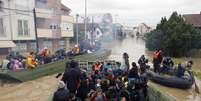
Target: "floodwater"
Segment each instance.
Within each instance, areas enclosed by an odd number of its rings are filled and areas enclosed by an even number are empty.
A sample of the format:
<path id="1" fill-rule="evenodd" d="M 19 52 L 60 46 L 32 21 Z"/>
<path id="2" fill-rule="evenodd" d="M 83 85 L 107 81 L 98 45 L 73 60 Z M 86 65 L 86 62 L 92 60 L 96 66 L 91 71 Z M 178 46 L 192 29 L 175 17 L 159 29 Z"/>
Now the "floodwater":
<path id="1" fill-rule="evenodd" d="M 18 84 L 11 84 L 1 85 L 0 90 L 0 101 L 48 101 L 49 100 L 52 93 L 53 92 L 54 92 L 57 86 L 58 79 L 55 78 L 55 75 L 51 75 L 53 76 L 48 76 L 40 78 L 39 79 L 27 82 Z"/>
<path id="2" fill-rule="evenodd" d="M 1 85 L 0 88 L 0 101 L 46 101 L 50 100 L 51 96 L 51 95 L 55 90 L 57 86 L 58 81 L 59 80 L 55 78 L 55 75 L 51 75 L 53 76 L 48 76 L 40 78 L 39 79 L 23 83 L 17 84 L 9 84 Z M 137 62 L 138 58 L 143 54 L 145 54 L 145 56 L 150 56 L 149 52 L 147 52 L 145 48 L 145 44 L 143 40 L 139 39 L 133 39 L 129 38 L 122 41 L 115 41 L 111 43 L 107 44 L 107 48 L 111 49 L 112 51 L 112 55 L 108 58 L 110 59 L 114 59 L 120 61 L 122 60 L 122 55 L 125 51 L 126 52 L 130 55 L 130 62 L 134 62 L 133 61 Z M 164 92 L 176 98 L 177 100 L 178 101 L 201 101 L 201 96 L 196 94 L 194 91 L 194 86 L 192 89 L 186 90 L 182 90 L 171 88 L 166 87 L 156 84 L 162 92 Z M 200 81 L 198 81 L 196 82 L 200 85 L 201 84 Z"/>

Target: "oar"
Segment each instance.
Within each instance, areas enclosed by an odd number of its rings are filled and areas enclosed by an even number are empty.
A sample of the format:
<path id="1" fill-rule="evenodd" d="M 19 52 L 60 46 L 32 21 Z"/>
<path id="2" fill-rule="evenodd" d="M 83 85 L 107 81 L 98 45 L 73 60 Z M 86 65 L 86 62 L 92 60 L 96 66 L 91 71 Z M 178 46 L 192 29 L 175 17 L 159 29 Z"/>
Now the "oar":
<path id="1" fill-rule="evenodd" d="M 191 72 L 194 79 L 195 88 L 195 92 L 199 94 L 200 94 L 199 88 L 196 82 L 195 77 L 193 72 Z"/>
<path id="2" fill-rule="evenodd" d="M 59 78 L 62 74 L 63 73 L 58 73 L 56 77 L 57 78 Z"/>

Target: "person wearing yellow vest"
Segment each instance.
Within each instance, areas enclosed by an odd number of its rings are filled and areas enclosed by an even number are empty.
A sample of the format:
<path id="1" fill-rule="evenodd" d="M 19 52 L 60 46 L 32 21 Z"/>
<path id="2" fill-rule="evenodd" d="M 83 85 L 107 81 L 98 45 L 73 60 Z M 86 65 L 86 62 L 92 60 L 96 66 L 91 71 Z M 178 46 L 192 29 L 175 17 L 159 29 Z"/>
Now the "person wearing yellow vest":
<path id="1" fill-rule="evenodd" d="M 27 61 L 27 67 L 28 69 L 32 69 L 36 68 L 37 64 L 36 60 L 34 58 L 34 54 L 35 53 L 31 52 L 30 53 L 27 57 L 26 63 Z"/>

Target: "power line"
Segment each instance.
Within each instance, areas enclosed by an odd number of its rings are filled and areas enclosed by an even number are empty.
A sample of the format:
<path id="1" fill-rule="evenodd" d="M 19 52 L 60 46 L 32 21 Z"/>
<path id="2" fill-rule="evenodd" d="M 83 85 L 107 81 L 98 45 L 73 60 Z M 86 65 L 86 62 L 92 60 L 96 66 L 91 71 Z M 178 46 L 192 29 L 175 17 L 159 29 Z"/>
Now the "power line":
<path id="1" fill-rule="evenodd" d="M 29 10 L 23 10 L 10 8 L 0 7 L 0 9 L 2 9 L 14 11 L 24 12 L 29 13 L 33 13 L 32 9 L 31 11 Z M 54 15 L 52 14 L 57 15 L 61 15 L 63 14 L 59 14 L 49 13 L 41 12 L 37 12 L 35 13 L 41 14 Z"/>

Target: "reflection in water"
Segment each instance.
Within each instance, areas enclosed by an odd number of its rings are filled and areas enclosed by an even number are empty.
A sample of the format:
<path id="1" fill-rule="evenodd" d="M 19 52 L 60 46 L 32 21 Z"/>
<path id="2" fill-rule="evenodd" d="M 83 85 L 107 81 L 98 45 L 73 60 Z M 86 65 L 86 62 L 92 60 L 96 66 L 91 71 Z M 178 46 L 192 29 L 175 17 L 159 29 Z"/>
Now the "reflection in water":
<path id="1" fill-rule="evenodd" d="M 0 87 L 0 101 L 48 101 L 48 100 L 53 92 L 57 86 L 58 79 L 55 78 L 55 75 L 51 76 L 49 76 L 40 78 L 36 80 L 31 81 L 19 84 L 15 84 L 3 86 Z M 145 41 L 138 39 L 126 39 L 122 41 L 115 41 L 106 46 L 110 49 L 112 50 L 112 54 L 109 59 L 113 59 L 121 61 L 122 60 L 122 56 L 121 56 L 123 52 L 127 52 L 130 56 L 130 62 L 135 61 L 143 54 L 147 55 L 148 56 L 149 55 L 144 53 L 146 53 L 144 42 Z M 193 88 L 189 90 L 182 90 L 171 88 L 165 87 L 158 85 L 157 85 L 161 90 L 162 92 L 166 92 L 171 95 L 175 97 L 178 101 L 201 101 L 201 100 L 200 96 L 196 95 Z"/>
<path id="2" fill-rule="evenodd" d="M 136 40 L 130 39 L 126 39 L 122 41 L 115 41 L 112 43 L 110 43 L 110 44 L 107 48 L 112 50 L 112 53 L 110 57 L 108 58 L 110 59 L 114 59 L 118 61 L 121 61 L 122 59 L 122 55 L 125 51 L 126 52 L 128 53 L 130 58 L 129 58 L 131 62 L 133 61 L 137 61 L 138 58 L 143 54 L 147 55 L 145 53 L 146 48 L 145 50 L 145 44 L 143 40 L 139 39 L 134 39 Z"/>

